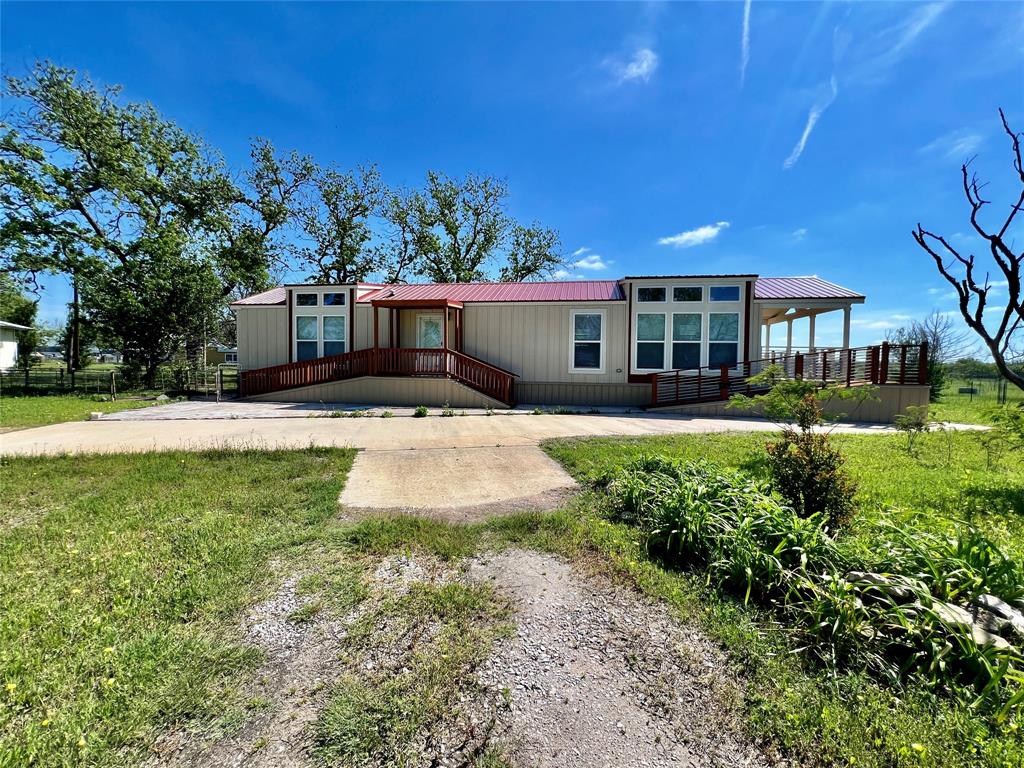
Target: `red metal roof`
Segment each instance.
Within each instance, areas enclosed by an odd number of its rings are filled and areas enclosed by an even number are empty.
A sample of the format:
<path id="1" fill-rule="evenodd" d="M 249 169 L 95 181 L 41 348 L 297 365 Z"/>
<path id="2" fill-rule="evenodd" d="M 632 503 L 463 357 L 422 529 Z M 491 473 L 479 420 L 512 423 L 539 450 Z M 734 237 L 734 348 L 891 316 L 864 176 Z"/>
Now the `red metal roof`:
<path id="1" fill-rule="evenodd" d="M 357 299 L 357 303 L 368 303 L 374 300 L 406 301 L 441 300 L 470 303 L 475 302 L 547 302 L 625 301 L 625 295 L 617 280 L 590 280 L 585 281 L 501 283 L 404 284 L 398 285 L 385 285 L 369 291 Z M 788 300 L 839 299 L 864 300 L 863 295 L 815 276 L 796 277 L 759 277 L 755 284 L 755 299 L 760 300 Z M 286 288 L 282 286 L 232 302 L 232 306 L 277 305 L 284 304 L 286 300 Z"/>
<path id="2" fill-rule="evenodd" d="M 755 300 L 793 300 L 816 299 L 855 299 L 864 300 L 864 296 L 848 289 L 815 276 L 803 276 L 799 277 L 764 277 L 758 278 L 755 284 Z"/>
<path id="3" fill-rule="evenodd" d="M 434 300 L 445 299 L 462 302 L 540 302 L 549 301 L 572 302 L 603 301 L 621 301 L 625 298 L 621 288 L 616 280 L 594 281 L 495 283 L 409 284 L 385 286 L 358 299 L 358 303 L 366 303 L 376 300 L 386 299 L 398 301 L 409 300 Z"/>
<path id="4" fill-rule="evenodd" d="M 286 304 L 287 296 L 285 287 L 279 286 L 266 291 L 248 296 L 231 303 L 232 306 L 265 305 L 269 305 Z"/>

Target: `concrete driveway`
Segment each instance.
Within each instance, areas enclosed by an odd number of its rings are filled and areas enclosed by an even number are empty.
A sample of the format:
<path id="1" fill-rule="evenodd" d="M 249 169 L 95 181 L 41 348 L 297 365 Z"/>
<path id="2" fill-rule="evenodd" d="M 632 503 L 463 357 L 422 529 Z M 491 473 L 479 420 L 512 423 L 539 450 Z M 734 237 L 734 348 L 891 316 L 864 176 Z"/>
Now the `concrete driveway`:
<path id="1" fill-rule="evenodd" d="M 774 429 L 770 422 L 754 419 L 714 419 L 617 411 L 584 414 L 534 414 L 526 410 L 487 413 L 479 410 L 464 416 L 413 418 L 410 409 L 393 409 L 394 417 L 328 418 L 328 414 L 345 406 L 317 406 L 313 409 L 273 403 L 183 403 L 112 414 L 96 421 L 72 422 L 0 434 L 0 455 L 50 455 L 84 452 L 129 452 L 234 447 L 270 449 L 329 446 L 362 448 L 340 499 L 351 515 L 397 510 L 465 522 L 497 513 L 554 506 L 576 487 L 571 477 L 536 446 L 544 439 L 563 437 L 626 436 L 734 431 L 760 431 Z M 840 425 L 839 432 L 890 433 L 888 426 Z"/>

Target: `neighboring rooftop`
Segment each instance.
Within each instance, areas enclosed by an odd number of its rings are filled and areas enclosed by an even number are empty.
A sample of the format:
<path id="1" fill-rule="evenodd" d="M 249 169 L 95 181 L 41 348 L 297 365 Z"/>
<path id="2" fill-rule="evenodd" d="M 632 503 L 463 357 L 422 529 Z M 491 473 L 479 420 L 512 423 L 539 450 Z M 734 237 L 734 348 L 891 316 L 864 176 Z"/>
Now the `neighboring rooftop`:
<path id="1" fill-rule="evenodd" d="M 624 301 L 626 297 L 619 280 L 578 280 L 578 281 L 499 283 L 420 283 L 389 285 L 359 284 L 364 288 L 372 288 L 357 299 L 357 303 L 369 303 L 375 300 L 409 301 L 445 299 L 458 302 L 559 302 Z M 864 301 L 863 295 L 815 276 L 797 276 L 793 277 L 758 277 L 755 284 L 755 299 L 771 301 L 848 299 Z M 286 301 L 286 286 L 280 286 L 233 302 L 233 306 L 283 305 Z M 650 276 L 656 279 L 742 278 L 753 279 L 753 275 L 682 275 L 678 276 Z M 635 277 L 628 277 L 623 280 L 640 279 Z"/>
<path id="2" fill-rule="evenodd" d="M 5 328 L 16 330 L 31 330 L 31 327 L 0 320 L 0 327 Z"/>

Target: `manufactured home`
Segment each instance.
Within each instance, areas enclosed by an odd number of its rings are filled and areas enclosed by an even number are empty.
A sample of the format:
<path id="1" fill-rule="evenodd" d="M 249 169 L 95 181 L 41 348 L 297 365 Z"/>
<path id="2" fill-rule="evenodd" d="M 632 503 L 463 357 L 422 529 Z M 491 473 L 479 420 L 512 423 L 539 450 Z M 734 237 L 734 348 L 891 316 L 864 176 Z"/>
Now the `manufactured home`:
<path id="1" fill-rule="evenodd" d="M 670 276 L 630 276 L 617 280 L 518 283 L 286 285 L 232 303 L 237 319 L 237 351 L 243 397 L 276 401 L 503 408 L 518 404 L 702 409 L 710 413 L 733 393 L 748 389 L 747 378 L 773 362 L 795 375 L 854 385 L 872 383 L 892 388 L 886 394 L 893 404 L 877 410 L 882 421 L 922 398 L 924 363 L 920 347 L 850 347 L 851 311 L 865 296 L 815 276 L 773 278 L 754 275 L 678 275 Z M 842 314 L 842 345 L 824 348 L 816 342 L 815 319 L 829 311 Z M 806 318 L 807 337 L 794 340 L 794 321 Z"/>

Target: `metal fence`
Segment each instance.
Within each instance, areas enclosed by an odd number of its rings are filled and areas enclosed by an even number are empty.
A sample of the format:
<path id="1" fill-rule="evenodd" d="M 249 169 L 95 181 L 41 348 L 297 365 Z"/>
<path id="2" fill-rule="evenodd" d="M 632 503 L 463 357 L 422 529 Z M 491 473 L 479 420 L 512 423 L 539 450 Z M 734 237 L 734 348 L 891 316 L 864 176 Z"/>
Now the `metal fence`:
<path id="1" fill-rule="evenodd" d="M 95 369 L 86 368 L 72 373 L 63 368 L 51 366 L 34 366 L 27 369 L 13 369 L 0 371 L 0 393 L 24 393 L 28 394 L 61 393 L 103 394 L 115 397 L 122 392 L 142 390 L 141 386 L 129 380 L 119 368 Z M 217 366 L 163 366 L 158 370 L 154 389 L 158 391 L 213 396 L 217 395 L 234 396 L 238 394 L 238 370 L 236 366 L 222 364 Z"/>

